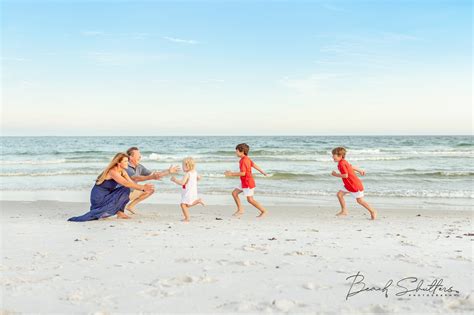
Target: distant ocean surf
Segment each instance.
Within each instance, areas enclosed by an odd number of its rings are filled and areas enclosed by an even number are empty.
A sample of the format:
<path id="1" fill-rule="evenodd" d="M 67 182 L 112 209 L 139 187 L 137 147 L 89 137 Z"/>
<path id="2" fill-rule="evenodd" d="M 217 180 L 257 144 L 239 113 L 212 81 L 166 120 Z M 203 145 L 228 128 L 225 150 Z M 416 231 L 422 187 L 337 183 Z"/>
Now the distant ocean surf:
<path id="1" fill-rule="evenodd" d="M 237 170 L 238 161 L 234 153 L 235 144 L 246 141 L 251 147 L 250 156 L 265 170 L 272 175 L 266 178 L 256 175 L 258 194 L 269 196 L 305 198 L 334 195 L 341 186 L 341 181 L 329 175 L 337 167 L 331 158 L 330 152 L 333 147 L 344 146 L 348 148 L 347 159 L 353 164 L 366 169 L 367 175 L 363 178 L 368 196 L 428 198 L 473 199 L 474 159 L 473 136 L 363 136 L 345 137 L 341 136 L 210 137 L 2 137 L 1 178 L 1 191 L 90 190 L 96 177 L 116 152 L 124 151 L 131 146 L 139 146 L 143 156 L 142 164 L 151 169 L 165 169 L 171 164 L 179 164 L 185 156 L 193 156 L 197 161 L 198 170 L 205 178 L 200 184 L 200 191 L 205 194 L 227 194 L 236 185 L 238 180 L 224 178 L 223 171 L 230 169 Z M 166 179 L 157 183 L 158 191 L 176 193 L 176 186 Z"/>

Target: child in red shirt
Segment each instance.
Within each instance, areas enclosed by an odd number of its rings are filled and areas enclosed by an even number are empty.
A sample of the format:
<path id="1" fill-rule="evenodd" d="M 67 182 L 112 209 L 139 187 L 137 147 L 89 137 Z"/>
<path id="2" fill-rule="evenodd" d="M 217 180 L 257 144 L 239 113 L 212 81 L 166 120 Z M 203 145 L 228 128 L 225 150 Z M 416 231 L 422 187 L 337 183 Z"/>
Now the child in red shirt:
<path id="1" fill-rule="evenodd" d="M 335 215 L 340 216 L 346 216 L 348 213 L 346 208 L 346 204 L 343 195 L 350 194 L 355 198 L 357 202 L 369 211 L 372 220 L 375 220 L 377 216 L 377 212 L 363 199 L 364 195 L 364 188 L 362 183 L 355 173 L 358 172 L 361 176 L 365 175 L 365 171 L 354 167 L 345 160 L 346 149 L 342 147 L 338 147 L 332 150 L 333 160 L 338 163 L 338 169 L 340 174 L 335 171 L 331 172 L 333 176 L 342 178 L 345 189 L 339 191 L 337 194 L 341 207 L 341 211 Z"/>
<path id="2" fill-rule="evenodd" d="M 244 213 L 243 208 L 240 201 L 239 194 L 243 192 L 248 202 L 258 209 L 260 212 L 259 218 L 264 216 L 267 212 L 264 207 L 263 207 L 253 198 L 256 185 L 255 186 L 255 181 L 252 175 L 252 167 L 256 169 L 265 176 L 268 175 L 261 169 L 248 157 L 249 147 L 247 144 L 243 143 L 236 146 L 236 154 L 240 159 L 239 164 L 240 172 L 236 172 L 226 171 L 224 176 L 231 176 L 240 177 L 241 182 L 240 186 L 233 190 L 232 195 L 237 206 L 237 211 L 232 215 L 236 216 L 240 216 Z"/>

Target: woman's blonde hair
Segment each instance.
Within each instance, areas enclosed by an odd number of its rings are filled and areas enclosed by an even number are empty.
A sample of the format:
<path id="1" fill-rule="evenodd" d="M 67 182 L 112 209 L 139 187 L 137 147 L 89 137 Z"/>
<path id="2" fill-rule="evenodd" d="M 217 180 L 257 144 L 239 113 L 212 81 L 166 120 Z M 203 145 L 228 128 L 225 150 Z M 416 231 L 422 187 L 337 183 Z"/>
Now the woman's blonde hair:
<path id="1" fill-rule="evenodd" d="M 118 165 L 123 159 L 123 158 L 127 158 L 128 160 L 128 155 L 125 153 L 120 152 L 122 153 L 117 153 L 106 168 L 105 167 L 104 171 L 100 173 L 96 180 L 96 184 L 99 185 L 103 183 L 104 182 L 107 175 L 110 170 Z"/>
<path id="2" fill-rule="evenodd" d="M 195 162 L 193 158 L 192 157 L 188 157 L 183 160 L 183 165 L 190 171 L 195 169 Z"/>

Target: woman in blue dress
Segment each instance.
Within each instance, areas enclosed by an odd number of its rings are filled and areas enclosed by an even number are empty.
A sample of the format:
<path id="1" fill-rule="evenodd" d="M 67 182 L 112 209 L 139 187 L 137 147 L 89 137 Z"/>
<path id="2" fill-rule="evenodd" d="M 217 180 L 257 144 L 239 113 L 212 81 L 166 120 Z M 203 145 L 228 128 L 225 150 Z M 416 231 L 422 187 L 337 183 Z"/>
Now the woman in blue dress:
<path id="1" fill-rule="evenodd" d="M 81 216 L 73 217 L 68 220 L 78 222 L 96 220 L 112 216 L 116 214 L 118 218 L 128 219 L 131 218 L 123 212 L 126 205 L 129 201 L 130 188 L 148 192 L 154 189 L 153 184 L 138 185 L 130 178 L 126 171 L 128 167 L 128 155 L 124 153 L 117 153 L 105 170 L 99 175 L 92 190 L 90 199 L 91 205 L 89 212 Z"/>

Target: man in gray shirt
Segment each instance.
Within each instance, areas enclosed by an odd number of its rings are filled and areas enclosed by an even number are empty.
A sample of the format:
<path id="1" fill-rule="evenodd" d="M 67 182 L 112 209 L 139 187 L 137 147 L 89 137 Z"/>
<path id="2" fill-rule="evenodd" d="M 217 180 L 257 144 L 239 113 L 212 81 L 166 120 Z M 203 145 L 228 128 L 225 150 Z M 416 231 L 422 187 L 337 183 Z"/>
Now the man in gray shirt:
<path id="1" fill-rule="evenodd" d="M 158 180 L 163 177 L 172 174 L 176 173 L 180 170 L 179 166 L 175 166 L 171 165 L 168 169 L 160 172 L 152 172 L 142 165 L 140 164 L 141 156 L 139 149 L 136 147 L 131 147 L 126 152 L 129 157 L 129 164 L 127 172 L 131 179 L 137 182 L 145 181 L 150 180 Z M 155 191 L 147 192 L 136 190 L 132 190 L 130 194 L 130 202 L 125 209 L 129 211 L 135 215 L 135 206 L 140 202 L 151 196 Z"/>

